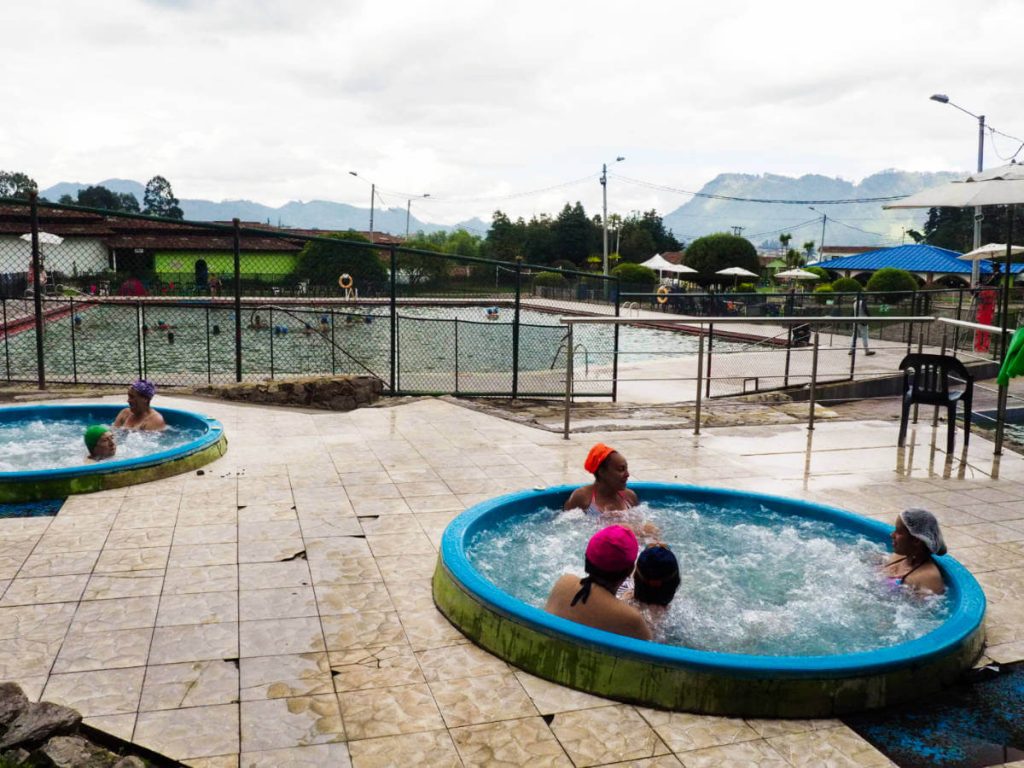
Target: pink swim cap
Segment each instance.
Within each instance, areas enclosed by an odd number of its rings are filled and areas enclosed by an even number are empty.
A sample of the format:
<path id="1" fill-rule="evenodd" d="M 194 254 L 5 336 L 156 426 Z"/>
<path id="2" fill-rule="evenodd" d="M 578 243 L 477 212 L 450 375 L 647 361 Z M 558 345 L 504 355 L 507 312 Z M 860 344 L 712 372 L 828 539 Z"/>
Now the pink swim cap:
<path id="1" fill-rule="evenodd" d="M 615 573 L 627 570 L 633 567 L 637 557 L 639 548 L 636 537 L 630 529 L 620 525 L 611 525 L 594 534 L 588 543 L 585 554 L 588 561 L 597 568 L 610 573 Z"/>

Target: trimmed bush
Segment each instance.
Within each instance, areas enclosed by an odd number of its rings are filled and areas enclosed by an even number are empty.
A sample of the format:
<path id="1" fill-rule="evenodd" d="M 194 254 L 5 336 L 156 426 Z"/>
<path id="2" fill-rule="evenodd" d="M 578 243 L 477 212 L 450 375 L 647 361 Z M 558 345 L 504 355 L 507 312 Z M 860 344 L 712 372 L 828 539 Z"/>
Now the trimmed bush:
<path id="1" fill-rule="evenodd" d="M 746 269 L 755 274 L 761 271 L 756 250 L 752 243 L 745 238 L 725 233 L 719 233 L 696 238 L 685 251 L 685 264 L 698 271 L 698 275 L 687 275 L 685 279 L 703 284 L 714 283 L 728 284 L 734 278 L 716 274 L 721 269 L 738 266 Z"/>
<path id="2" fill-rule="evenodd" d="M 756 288 L 755 284 L 751 283 L 740 283 L 735 290 L 734 293 L 756 293 Z"/>
<path id="3" fill-rule="evenodd" d="M 658 281 L 658 277 L 656 272 L 648 267 L 644 267 L 638 264 L 628 263 L 623 263 L 612 269 L 609 273 L 614 277 L 616 277 L 624 284 L 635 286 L 653 287 Z"/>
<path id="4" fill-rule="evenodd" d="M 818 275 L 822 283 L 830 281 L 831 277 L 827 270 L 818 266 L 807 266 L 801 268 L 806 271 Z"/>
<path id="5" fill-rule="evenodd" d="M 565 287 L 567 282 L 563 274 L 554 272 L 543 271 L 535 274 L 533 281 L 535 286 L 548 287 Z"/>
<path id="6" fill-rule="evenodd" d="M 827 283 L 825 284 L 818 285 L 814 288 L 815 300 L 818 305 L 824 305 L 831 299 L 834 292 L 833 286 Z"/>
<path id="7" fill-rule="evenodd" d="M 866 288 L 867 292 L 881 293 L 880 300 L 885 303 L 894 303 L 906 297 L 903 293 L 915 291 L 918 287 L 918 283 L 911 273 L 905 270 L 890 267 L 886 267 L 876 271 L 867 282 Z"/>
<path id="8" fill-rule="evenodd" d="M 832 283 L 832 290 L 838 293 L 850 293 L 863 291 L 863 286 L 856 280 L 852 278 L 844 277 L 838 279 Z"/>

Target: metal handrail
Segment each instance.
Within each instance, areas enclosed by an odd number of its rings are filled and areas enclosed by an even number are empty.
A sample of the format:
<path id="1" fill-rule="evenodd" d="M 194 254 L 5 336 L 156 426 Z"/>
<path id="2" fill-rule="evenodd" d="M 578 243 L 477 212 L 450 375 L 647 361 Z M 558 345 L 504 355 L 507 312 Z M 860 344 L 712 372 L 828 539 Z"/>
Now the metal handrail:
<path id="1" fill-rule="evenodd" d="M 808 429 L 813 431 L 815 416 L 814 412 L 817 393 L 817 375 L 820 340 L 819 326 L 836 323 L 836 317 L 773 317 L 769 318 L 686 316 L 659 319 L 660 324 L 674 326 L 699 326 L 719 324 L 784 325 L 811 325 L 813 338 L 812 351 L 812 366 L 809 384 L 809 406 Z M 576 325 L 621 325 L 631 323 L 629 318 L 602 316 L 562 316 L 558 321 L 568 326 L 563 346 L 573 349 L 573 334 Z M 574 354 L 566 354 L 566 363 L 563 438 L 569 439 L 574 382 Z M 700 427 L 705 354 L 704 333 L 700 333 L 699 339 L 696 387 L 695 419 L 694 434 L 700 434 Z M 856 318 L 856 322 L 866 324 L 889 325 L 904 323 L 933 323 L 937 318 L 929 315 L 915 316 L 884 317 L 868 316 Z M 1000 446 L 997 433 L 997 451 Z"/>
<path id="2" fill-rule="evenodd" d="M 589 378 L 589 352 L 586 346 L 582 342 L 574 345 L 573 350 L 573 358 L 582 349 L 584 354 L 585 362 L 585 376 Z M 564 340 L 556 351 L 549 370 L 554 370 L 558 357 L 564 348 L 568 352 L 567 344 Z"/>

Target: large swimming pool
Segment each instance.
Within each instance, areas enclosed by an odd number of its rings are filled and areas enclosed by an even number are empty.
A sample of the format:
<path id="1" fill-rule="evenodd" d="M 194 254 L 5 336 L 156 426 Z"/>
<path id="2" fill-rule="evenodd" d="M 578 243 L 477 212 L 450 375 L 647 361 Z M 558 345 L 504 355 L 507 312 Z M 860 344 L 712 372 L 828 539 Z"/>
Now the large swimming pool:
<path id="1" fill-rule="evenodd" d="M 193 305 L 76 305 L 76 313 L 48 321 L 44 337 L 49 377 L 86 382 L 113 382 L 140 375 L 168 384 L 234 379 L 234 313 L 229 307 L 198 301 Z M 359 311 L 292 306 L 286 311 L 267 307 L 243 309 L 242 355 L 243 375 L 284 376 L 331 373 L 373 374 L 389 377 L 391 330 L 387 306 L 371 306 Z M 442 374 L 456 371 L 472 380 L 467 388 L 507 387 L 503 377 L 512 370 L 513 325 L 511 308 L 501 307 L 498 322 L 487 321 L 484 306 L 402 306 L 398 310 L 398 379 L 410 384 L 417 375 L 424 386 L 452 390 Z M 521 310 L 519 371 L 564 371 L 566 327 L 557 322 L 557 314 Z M 694 336 L 650 327 L 622 327 L 619 341 L 620 363 L 696 354 L 698 339 Z M 615 338 L 611 327 L 581 325 L 574 332 L 579 371 L 612 364 Z M 35 379 L 35 334 L 27 330 L 4 339 L 4 366 L 10 379 Z M 266 327 L 257 331 L 249 325 L 257 313 Z M 740 346 L 716 342 L 716 351 L 735 349 Z"/>

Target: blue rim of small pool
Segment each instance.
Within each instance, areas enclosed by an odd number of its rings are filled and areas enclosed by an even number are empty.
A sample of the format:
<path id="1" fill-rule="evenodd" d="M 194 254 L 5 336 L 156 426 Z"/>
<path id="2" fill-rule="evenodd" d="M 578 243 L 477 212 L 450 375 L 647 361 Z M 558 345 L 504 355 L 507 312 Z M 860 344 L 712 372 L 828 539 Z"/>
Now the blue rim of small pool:
<path id="1" fill-rule="evenodd" d="M 876 674 L 911 666 L 956 653 L 981 630 L 986 604 L 984 593 L 970 572 L 949 555 L 935 558 L 944 577 L 953 608 L 947 621 L 931 632 L 909 641 L 872 651 L 820 656 L 765 656 L 707 651 L 643 641 L 599 630 L 554 616 L 511 596 L 480 575 L 467 558 L 466 545 L 474 534 L 507 517 L 533 513 L 542 508 L 558 508 L 577 486 L 567 485 L 536 491 L 527 491 L 506 495 L 477 504 L 451 522 L 442 536 L 441 562 L 458 585 L 485 606 L 516 623 L 621 657 L 629 657 L 652 663 L 738 677 L 813 678 L 845 677 Z M 760 503 L 772 511 L 826 521 L 875 541 L 888 541 L 893 527 L 837 508 L 783 497 L 699 486 L 646 482 L 629 484 L 644 502 L 655 503 L 666 498 L 708 502 L 726 506 L 732 503 Z"/>
<path id="2" fill-rule="evenodd" d="M 203 431 L 200 436 L 171 448 L 139 457 L 84 463 L 86 450 L 83 443 L 83 464 L 68 467 L 6 472 L 0 472 L 0 498 L 5 501 L 16 501 L 64 496 L 74 493 L 88 492 L 153 480 L 184 472 L 218 458 L 225 450 L 226 440 L 222 424 L 215 419 L 185 410 L 160 407 L 159 411 L 169 426 Z M 0 424 L 20 421 L 69 419 L 81 421 L 83 426 L 94 423 L 111 424 L 125 405 L 87 404 L 44 404 L 0 407 Z"/>

